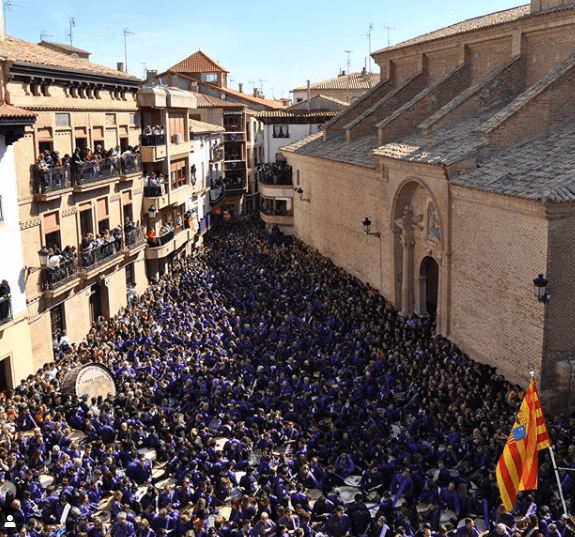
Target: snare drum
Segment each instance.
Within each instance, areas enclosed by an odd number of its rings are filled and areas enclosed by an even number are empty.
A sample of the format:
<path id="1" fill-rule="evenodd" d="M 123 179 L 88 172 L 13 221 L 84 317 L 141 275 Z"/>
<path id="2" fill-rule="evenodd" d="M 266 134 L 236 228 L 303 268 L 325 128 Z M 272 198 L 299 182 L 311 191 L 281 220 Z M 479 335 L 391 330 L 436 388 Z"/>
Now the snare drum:
<path id="1" fill-rule="evenodd" d="M 86 436 L 84 432 L 80 430 L 73 430 L 70 434 L 70 439 L 73 441 L 81 442 Z"/>
<path id="2" fill-rule="evenodd" d="M 310 499 L 311 500 L 317 500 L 322 494 L 322 493 L 321 489 L 315 488 L 313 488 L 307 491 L 307 495 Z"/>
<path id="3" fill-rule="evenodd" d="M 0 486 L 0 493 L 4 496 L 9 492 L 13 493 L 15 496 L 17 493 L 17 489 L 16 485 L 12 482 L 8 480 L 5 480 Z"/>
<path id="4" fill-rule="evenodd" d="M 346 485 L 352 487 L 358 487 L 361 480 L 361 475 L 351 475 L 344 479 L 345 486 Z"/>
<path id="5" fill-rule="evenodd" d="M 152 463 L 156 460 L 157 454 L 155 449 L 153 448 L 147 448 L 146 447 L 138 449 L 138 453 L 146 458 L 146 460 L 150 461 Z"/>
<path id="6" fill-rule="evenodd" d="M 343 487 L 339 487 L 341 500 L 346 504 L 351 503 L 355 501 L 355 494 L 358 493 L 358 489 L 355 487 L 345 486 L 341 486 Z"/>
<path id="7" fill-rule="evenodd" d="M 215 442 L 215 447 L 216 451 L 221 451 L 223 450 L 225 445 L 228 440 L 228 438 L 224 437 L 216 437 L 214 438 Z"/>
<path id="8" fill-rule="evenodd" d="M 440 518 L 440 522 L 441 524 L 445 524 L 451 520 L 456 517 L 454 511 L 447 509 L 445 509 L 441 511 Z"/>
<path id="9" fill-rule="evenodd" d="M 157 489 L 162 490 L 167 486 L 172 487 L 176 485 L 177 481 L 176 479 L 172 477 L 168 477 L 161 480 L 154 484 L 154 485 Z"/>
<path id="10" fill-rule="evenodd" d="M 217 511 L 219 516 L 220 516 L 226 521 L 228 521 L 231 514 L 232 509 L 231 506 L 224 506 L 226 505 L 217 507 Z"/>
<path id="11" fill-rule="evenodd" d="M 52 485 L 54 481 L 54 477 L 51 475 L 44 474 L 39 476 L 38 475 L 38 480 L 42 488 L 46 488 L 51 485 Z"/>

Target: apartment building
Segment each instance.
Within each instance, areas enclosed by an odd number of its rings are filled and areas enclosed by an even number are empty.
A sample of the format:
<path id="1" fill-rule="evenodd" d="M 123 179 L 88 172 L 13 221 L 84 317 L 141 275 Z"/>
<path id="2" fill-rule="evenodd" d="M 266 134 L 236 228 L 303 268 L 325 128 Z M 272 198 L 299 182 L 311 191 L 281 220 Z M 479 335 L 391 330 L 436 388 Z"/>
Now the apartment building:
<path id="1" fill-rule="evenodd" d="M 100 316 L 109 317 L 126 305 L 129 292 L 141 292 L 146 288 L 145 256 L 146 240 L 141 211 L 143 192 L 142 168 L 138 150 L 140 130 L 136 96 L 140 81 L 131 75 L 92 63 L 86 59 L 7 36 L 0 39 L 2 73 L 1 100 L 35 115 L 35 122 L 25 126 L 23 136 L 13 144 L 18 214 L 12 215 L 19 224 L 23 256 L 18 287 L 27 296 L 26 313 L 32 349 L 18 348 L 18 357 L 11 366 L 8 386 L 53 358 L 53 339 L 65 331 L 72 342 L 81 340 Z M 18 240 L 15 235 L 13 242 L 15 253 Z"/>
<path id="2" fill-rule="evenodd" d="M 211 125 L 190 118 L 197 110 L 197 99 L 194 93 L 173 87 L 148 86 L 140 89 L 138 99 L 142 121 L 142 140 L 141 155 L 145 177 L 143 219 L 148 235 L 146 253 L 148 277 L 156 277 L 170 267 L 178 257 L 192 254 L 199 246 L 204 234 L 210 226 L 210 209 L 209 194 L 212 182 L 216 183 L 221 173 L 223 127 Z"/>
<path id="3" fill-rule="evenodd" d="M 252 94 L 243 93 L 241 84 L 238 91 L 228 87 L 228 77 L 229 71 L 216 62 L 202 51 L 198 51 L 157 76 L 162 83 L 198 93 L 198 112 L 194 119 L 224 127 L 223 153 L 224 159 L 221 179 L 225 185 L 220 197 L 212 200 L 212 207 L 216 213 L 236 215 L 254 211 L 259 207 L 259 194 L 256 173 L 256 164 L 263 161 L 263 126 L 255 116 L 260 111 L 281 109 L 285 105 L 278 101 L 263 98 L 259 90 L 255 88 Z"/>

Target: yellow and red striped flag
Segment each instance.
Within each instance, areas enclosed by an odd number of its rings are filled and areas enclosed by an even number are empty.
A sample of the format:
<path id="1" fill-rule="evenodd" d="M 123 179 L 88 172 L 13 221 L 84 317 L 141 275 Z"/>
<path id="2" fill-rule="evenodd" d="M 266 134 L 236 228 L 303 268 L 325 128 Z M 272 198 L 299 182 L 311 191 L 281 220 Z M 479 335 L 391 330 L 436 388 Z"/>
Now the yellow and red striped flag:
<path id="1" fill-rule="evenodd" d="M 551 443 L 542 410 L 537 388 L 533 377 L 517 415 L 516 421 L 502 453 L 496 469 L 496 475 L 501 497 L 506 509 L 510 512 L 514 507 L 518 491 L 537 489 L 538 461 L 537 455 L 539 450 L 550 447 Z"/>

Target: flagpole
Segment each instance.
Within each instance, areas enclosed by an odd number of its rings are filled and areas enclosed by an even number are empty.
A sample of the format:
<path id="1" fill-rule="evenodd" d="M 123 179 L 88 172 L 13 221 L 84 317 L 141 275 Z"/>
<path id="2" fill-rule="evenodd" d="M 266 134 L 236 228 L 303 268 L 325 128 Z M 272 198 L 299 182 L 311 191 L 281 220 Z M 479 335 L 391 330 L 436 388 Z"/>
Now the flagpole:
<path id="1" fill-rule="evenodd" d="M 559 493 L 565 516 L 568 515 L 566 505 L 563 494 L 562 489 L 560 478 L 553 451 L 551 445 L 549 445 L 548 448 L 551 458 L 553 467 L 556 477 Z M 530 375 L 533 382 L 535 378 L 535 372 L 530 370 Z"/>
<path id="2" fill-rule="evenodd" d="M 553 451 L 551 446 L 549 446 L 548 449 L 551 456 L 552 463 L 555 473 L 557 481 L 559 493 L 563 509 L 565 515 L 568 515 L 566 505 L 563 494 L 562 489 L 560 478 Z"/>

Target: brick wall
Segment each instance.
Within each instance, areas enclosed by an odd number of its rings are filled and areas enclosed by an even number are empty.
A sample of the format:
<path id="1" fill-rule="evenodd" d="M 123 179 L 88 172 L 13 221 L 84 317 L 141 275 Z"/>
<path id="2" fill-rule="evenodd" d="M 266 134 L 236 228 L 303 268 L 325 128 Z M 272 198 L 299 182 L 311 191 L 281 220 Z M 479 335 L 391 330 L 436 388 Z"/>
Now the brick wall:
<path id="1" fill-rule="evenodd" d="M 473 357 L 497 366 L 500 373 L 513 380 L 524 384 L 531 369 L 541 374 L 542 366 L 540 361 L 544 318 L 544 308 L 534 298 L 532 281 L 538 273 L 546 271 L 546 245 L 548 229 L 541 205 L 520 200 L 452 187 L 452 217 L 451 240 L 452 257 L 451 274 L 451 331 L 449 336 Z"/>

